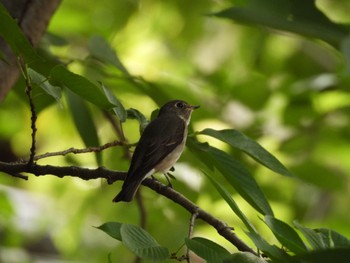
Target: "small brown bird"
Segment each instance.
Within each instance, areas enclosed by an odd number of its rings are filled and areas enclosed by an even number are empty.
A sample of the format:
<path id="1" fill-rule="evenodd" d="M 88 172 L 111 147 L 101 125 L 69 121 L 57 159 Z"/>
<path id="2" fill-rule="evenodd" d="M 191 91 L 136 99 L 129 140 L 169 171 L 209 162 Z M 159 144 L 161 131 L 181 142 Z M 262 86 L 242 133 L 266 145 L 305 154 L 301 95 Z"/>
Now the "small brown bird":
<path id="1" fill-rule="evenodd" d="M 183 151 L 186 142 L 187 134 L 187 127 L 190 121 L 191 115 L 193 110 L 199 108 L 199 106 L 192 106 L 184 101 L 178 100 L 174 100 L 167 103 L 160 108 L 158 116 L 153 121 L 149 123 L 142 134 L 138 144 L 133 155 L 129 169 L 121 191 L 113 200 L 113 202 L 123 201 L 128 202 L 132 200 L 142 181 L 147 177 L 157 172 L 165 173 L 176 163 Z"/>

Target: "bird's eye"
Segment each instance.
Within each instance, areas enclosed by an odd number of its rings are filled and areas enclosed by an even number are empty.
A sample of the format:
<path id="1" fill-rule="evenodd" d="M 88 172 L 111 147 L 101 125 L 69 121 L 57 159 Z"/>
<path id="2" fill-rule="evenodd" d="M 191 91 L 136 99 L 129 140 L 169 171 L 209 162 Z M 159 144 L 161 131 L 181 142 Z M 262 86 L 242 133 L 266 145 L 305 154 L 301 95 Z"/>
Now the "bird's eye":
<path id="1" fill-rule="evenodd" d="M 179 102 L 174 105 L 178 108 L 184 108 L 184 103 L 180 102 Z"/>

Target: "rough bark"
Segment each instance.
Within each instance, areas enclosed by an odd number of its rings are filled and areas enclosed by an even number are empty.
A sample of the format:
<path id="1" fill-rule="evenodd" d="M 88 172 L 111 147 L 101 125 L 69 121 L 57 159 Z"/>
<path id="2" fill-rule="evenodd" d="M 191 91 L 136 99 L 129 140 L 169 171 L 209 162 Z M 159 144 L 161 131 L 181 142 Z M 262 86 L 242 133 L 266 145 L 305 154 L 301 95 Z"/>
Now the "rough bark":
<path id="1" fill-rule="evenodd" d="M 11 15 L 12 17 L 16 19 L 24 34 L 29 40 L 32 45 L 36 47 L 45 31 L 54 12 L 60 4 L 61 0 L 0 0 L 0 3 L 4 5 Z M 0 100 L 1 102 L 15 83 L 19 75 L 16 58 L 6 43 L 0 37 L 0 50 L 4 55 L 8 63 L 6 63 L 0 60 Z"/>

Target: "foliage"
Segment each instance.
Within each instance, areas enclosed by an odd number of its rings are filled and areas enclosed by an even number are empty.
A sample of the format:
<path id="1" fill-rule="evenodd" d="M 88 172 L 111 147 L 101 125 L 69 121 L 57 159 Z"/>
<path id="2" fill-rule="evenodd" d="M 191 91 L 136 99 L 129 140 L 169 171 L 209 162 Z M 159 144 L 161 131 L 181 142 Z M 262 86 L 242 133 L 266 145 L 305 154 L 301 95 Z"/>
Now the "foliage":
<path id="1" fill-rule="evenodd" d="M 97 146 L 117 138 L 131 148 L 147 124 L 151 111 L 172 98 L 183 99 L 202 108 L 193 114 L 191 131 L 185 152 L 175 172 L 174 188 L 199 206 L 235 228 L 235 233 L 249 245 L 263 252 L 264 259 L 248 252 L 239 252 L 228 241 L 224 241 L 205 224 L 196 221 L 193 237 L 187 237 L 188 214 L 178 206 L 155 193 L 140 189 L 147 212 L 147 231 L 139 227 L 137 202 L 116 205 L 109 202 L 119 187 L 71 179 L 32 178 L 24 182 L 1 175 L 0 196 L 1 209 L 0 216 L 0 262 L 9 259 L 11 245 L 27 252 L 48 237 L 57 257 L 98 263 L 109 258 L 110 262 L 129 262 L 134 255 L 150 261 L 170 261 L 185 255 L 183 245 L 208 262 L 327 262 L 334 260 L 344 263 L 350 254 L 347 203 L 349 196 L 349 116 L 350 96 L 348 91 L 350 60 L 349 25 L 337 21 L 342 12 L 327 13 L 328 6 L 346 9 L 347 4 L 329 1 L 273 0 L 254 0 L 213 3 L 209 1 L 119 1 L 102 0 L 97 7 L 95 2 L 68 1 L 62 4 L 39 48 L 34 50 L 4 8 L 0 4 L 0 35 L 23 61 L 22 69 L 26 71 L 1 106 L 0 117 L 0 139 L 12 155 L 27 158 L 30 147 L 30 119 L 24 89 L 24 77 L 32 86 L 32 94 L 38 118 L 37 149 L 41 152 L 50 152 L 67 148 Z M 127 170 L 129 147 L 116 147 L 105 151 L 81 157 L 70 155 L 39 162 L 61 165 L 104 166 L 117 170 Z M 22 225 L 28 212 L 21 202 L 29 206 L 27 199 L 33 202 L 31 209 L 39 215 L 29 226 Z M 13 262 L 35 262 L 35 258 L 24 257 Z M 110 243 L 111 237 L 120 243 Z M 90 225 L 100 225 L 97 230 Z M 109 123 L 107 116 L 113 116 Z"/>

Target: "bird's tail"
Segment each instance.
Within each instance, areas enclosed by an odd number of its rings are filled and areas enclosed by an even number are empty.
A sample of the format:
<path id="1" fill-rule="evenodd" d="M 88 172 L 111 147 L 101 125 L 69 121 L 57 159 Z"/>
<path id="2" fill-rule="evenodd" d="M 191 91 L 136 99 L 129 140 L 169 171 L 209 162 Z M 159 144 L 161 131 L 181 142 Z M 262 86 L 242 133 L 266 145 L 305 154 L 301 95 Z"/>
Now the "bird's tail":
<path id="1" fill-rule="evenodd" d="M 135 181 L 137 182 L 130 182 L 130 183 L 126 185 L 124 184 L 122 189 L 119 193 L 113 200 L 113 202 L 121 202 L 119 201 L 129 202 L 132 200 L 136 193 L 141 183 L 142 182 Z"/>

